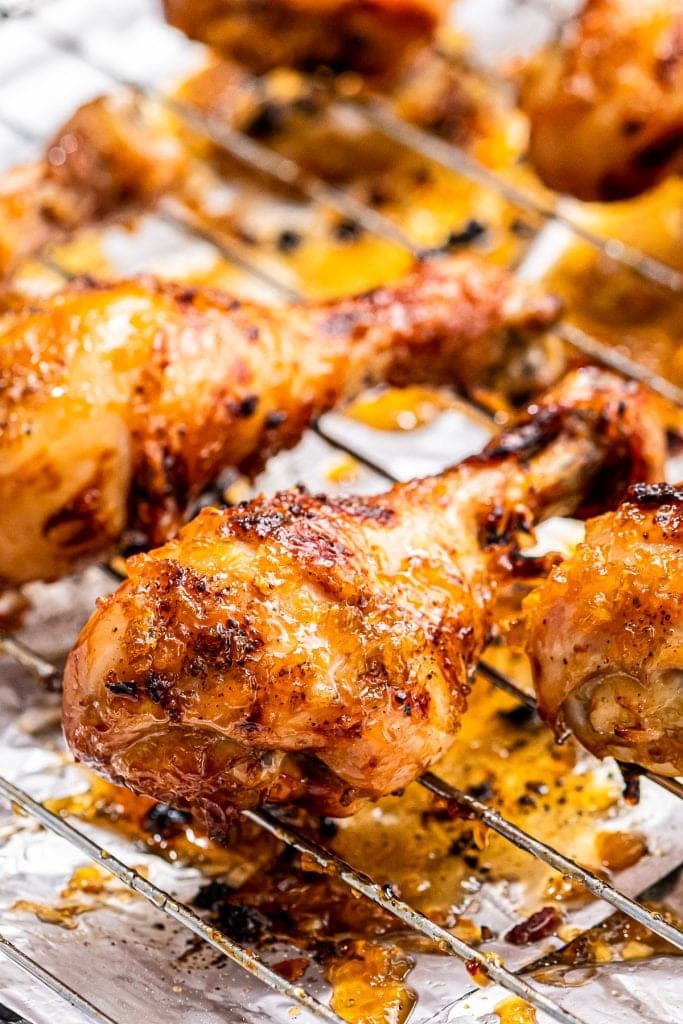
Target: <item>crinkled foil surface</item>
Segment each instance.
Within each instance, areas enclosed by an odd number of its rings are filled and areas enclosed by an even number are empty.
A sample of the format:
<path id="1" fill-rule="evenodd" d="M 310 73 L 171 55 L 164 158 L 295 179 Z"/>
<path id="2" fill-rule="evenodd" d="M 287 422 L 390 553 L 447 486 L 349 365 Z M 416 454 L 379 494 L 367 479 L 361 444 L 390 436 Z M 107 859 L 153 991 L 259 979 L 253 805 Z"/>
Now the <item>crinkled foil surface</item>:
<path id="1" fill-rule="evenodd" d="M 79 916 L 72 930 L 41 920 L 33 913 L 12 908 L 21 900 L 50 907 L 85 858 L 64 841 L 38 829 L 30 819 L 0 808 L 0 916 L 2 933 L 69 986 L 84 995 L 115 1021 L 145 1024 L 261 1024 L 265 1021 L 308 1021 L 308 1016 L 209 950 L 186 958 L 189 934 L 140 898 L 127 898 L 121 885 L 108 886 L 92 911 Z M 196 63 L 196 50 L 160 27 L 154 6 L 145 0 L 93 4 L 88 0 L 45 0 L 40 32 L 30 17 L 20 17 L 0 28 L 0 115 L 22 107 L 37 133 L 48 134 L 78 103 L 108 86 L 102 77 L 45 43 L 44 28 L 54 35 L 67 23 L 87 37 L 96 53 L 117 47 L 122 67 L 141 68 L 154 80 Z M 59 696 L 38 691 L 32 678 L 5 658 L 0 663 L 0 771 L 40 800 L 74 793 L 88 786 L 85 777 L 65 756 L 59 733 Z M 614 963 L 563 975 L 563 985 L 544 989 L 589 1024 L 627 1024 L 683 1021 L 683 961 L 663 956 L 640 962 Z M 337 415 L 327 417 L 327 431 L 401 477 L 434 471 L 480 447 L 485 435 L 480 425 L 451 410 L 425 428 L 399 436 L 382 434 Z M 682 913 L 683 887 L 672 874 L 683 859 L 683 804 L 645 782 L 640 804 L 613 817 L 609 827 L 644 832 L 650 853 L 615 879 L 627 893 L 639 894 L 666 878 L 654 895 Z M 495 986 L 478 990 L 459 961 L 419 953 L 408 983 L 420 996 L 410 1021 L 456 1024 L 497 1021 L 494 1010 L 506 994 Z M 58 585 L 29 588 L 33 605 L 20 636 L 50 659 L 62 656 L 92 608 L 95 597 L 111 587 L 110 578 L 97 569 Z M 539 38 L 549 27 L 535 4 L 519 4 L 463 2 L 462 21 L 488 55 L 509 51 L 511 38 Z M 85 1018 L 0 957 L 0 1001 L 35 1024 L 83 1024 Z M 169 863 L 111 832 L 84 825 L 84 831 L 129 864 L 145 870 L 151 880 L 180 899 L 191 899 L 203 880 L 197 868 Z M 297 450 L 276 458 L 258 485 L 267 490 L 304 480 L 314 489 L 330 488 L 328 471 L 334 450 L 318 436 L 309 435 Z M 491 883 L 475 890 L 467 915 L 494 923 L 500 935 L 521 919 L 512 891 Z M 165 252 L 168 263 L 177 258 L 161 226 L 134 242 L 114 232 L 111 242 L 111 261 L 130 271 L 144 265 L 149 252 Z M 25 134 L 1 127 L 0 161 L 7 165 L 30 155 L 32 145 Z M 610 912 L 606 905 L 593 901 L 566 916 L 566 923 L 583 929 L 593 926 Z M 513 969 L 529 965 L 559 942 L 555 940 L 513 951 L 505 946 L 506 964 Z M 382 479 L 364 470 L 352 490 L 381 489 Z M 312 971 L 305 977 L 308 989 L 326 998 L 326 983 Z M 48 109 L 37 79 L 48 74 L 56 82 Z M 288 951 L 280 948 L 267 955 L 281 961 Z M 570 5 L 554 6 L 560 16 Z"/>

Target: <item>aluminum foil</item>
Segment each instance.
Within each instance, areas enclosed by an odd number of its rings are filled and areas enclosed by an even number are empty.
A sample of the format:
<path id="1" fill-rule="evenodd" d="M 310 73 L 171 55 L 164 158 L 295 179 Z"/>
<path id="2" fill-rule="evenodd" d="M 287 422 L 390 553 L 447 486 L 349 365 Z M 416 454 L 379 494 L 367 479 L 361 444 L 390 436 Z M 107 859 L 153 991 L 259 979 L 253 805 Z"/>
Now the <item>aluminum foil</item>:
<path id="1" fill-rule="evenodd" d="M 31 820 L 3 807 L 0 811 L 0 929 L 7 938 L 114 1019 L 155 1024 L 260 1024 L 264 1021 L 308 1021 L 308 1016 L 208 949 L 187 956 L 189 934 L 139 898 L 131 898 L 119 883 L 106 885 L 69 929 L 41 919 L 28 906 L 57 907 L 61 891 L 85 859 L 65 842 L 38 829 Z M 19 18 L 0 27 L 0 162 L 7 164 L 26 158 L 75 106 L 112 85 L 106 75 L 59 48 L 59 39 L 70 33 L 78 38 L 97 62 L 156 81 L 196 65 L 200 51 L 160 25 L 154 5 L 146 0 L 92 4 L 87 0 L 43 0 L 37 16 Z M 8 659 L 0 660 L 0 772 L 40 800 L 74 794 L 89 783 L 64 753 L 59 731 L 59 697 L 39 690 L 33 679 Z M 683 1020 L 683 988 L 679 960 L 663 957 L 638 963 L 605 965 L 582 986 L 545 989 L 584 1020 L 625 1023 Z M 336 414 L 325 417 L 324 430 L 400 478 L 436 471 L 479 448 L 487 435 L 481 423 L 451 409 L 427 427 L 397 437 L 375 431 Z M 505 992 L 495 987 L 478 991 L 459 961 L 419 953 L 408 981 L 419 997 L 411 1019 L 414 1024 L 492 1022 Z M 646 782 L 640 804 L 612 816 L 608 827 L 643 832 L 651 852 L 614 880 L 626 892 L 637 895 L 671 873 L 683 860 L 683 804 Z M 33 606 L 25 620 L 21 638 L 50 659 L 60 659 L 90 612 L 96 596 L 112 587 L 110 578 L 97 569 L 58 585 L 27 588 Z M 134 237 L 115 229 L 106 233 L 105 244 L 111 265 L 127 273 L 145 267 L 177 274 L 200 266 L 208 256 L 202 242 L 192 246 L 160 220 L 151 217 Z M 534 45 L 552 26 L 552 19 L 539 4 L 472 3 L 462 2 L 459 17 L 490 59 L 512 52 L 511 39 Z M 85 1018 L 8 962 L 0 959 L 0 1000 L 35 1024 L 82 1024 Z M 108 830 L 85 826 L 86 833 L 176 897 L 190 900 L 204 879 L 197 868 L 165 861 Z M 314 489 L 330 489 L 329 470 L 340 457 L 333 446 L 311 433 L 298 448 L 275 459 L 257 485 L 267 491 L 303 480 Z M 492 924 L 500 935 L 523 918 L 513 888 L 490 884 L 472 890 L 467 916 Z M 492 942 L 484 948 L 502 953 L 511 969 L 522 969 L 559 944 L 556 939 L 520 949 Z M 566 923 L 585 930 L 602 920 L 611 908 L 594 901 L 567 916 Z M 372 491 L 386 486 L 381 475 L 362 469 L 343 490 Z M 326 999 L 329 990 L 314 969 L 306 975 L 306 988 Z M 683 888 L 670 882 L 665 894 L 672 907 L 683 911 Z M 531 275 L 546 262 L 542 244 L 526 268 Z M 266 296 L 263 287 L 246 278 L 238 283 L 243 291 Z M 551 547 L 565 529 L 556 523 L 545 532 Z M 267 954 L 274 962 L 294 951 L 278 948 Z M 563 15 L 569 5 L 557 5 L 554 12 Z"/>

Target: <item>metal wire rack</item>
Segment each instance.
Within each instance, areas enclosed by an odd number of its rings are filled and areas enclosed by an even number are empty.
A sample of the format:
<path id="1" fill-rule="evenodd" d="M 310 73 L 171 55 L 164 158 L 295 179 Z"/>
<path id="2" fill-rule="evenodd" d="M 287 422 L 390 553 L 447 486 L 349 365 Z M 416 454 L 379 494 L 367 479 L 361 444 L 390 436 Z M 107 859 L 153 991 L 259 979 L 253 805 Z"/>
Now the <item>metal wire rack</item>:
<path id="1" fill-rule="evenodd" d="M 302 987 L 285 979 L 254 953 L 204 921 L 187 905 L 180 903 L 60 816 L 54 814 L 7 778 L 0 776 L 0 795 L 117 877 L 120 881 L 246 971 L 312 1014 L 315 1019 L 340 1024 L 341 1018 Z M 245 817 L 289 846 L 311 858 L 316 864 L 435 944 L 442 952 L 479 965 L 487 976 L 561 1024 L 583 1024 L 575 1015 L 518 975 L 402 901 L 386 886 L 379 885 L 269 811 L 244 811 Z M 157 90 L 136 82 L 124 81 L 107 66 L 96 66 L 109 77 L 172 110 L 194 131 L 204 135 L 248 167 L 302 193 L 307 198 L 359 223 L 365 231 L 387 240 L 419 257 L 425 254 L 397 224 L 343 190 L 307 174 L 292 160 Z M 516 205 L 532 209 L 544 221 L 559 221 L 599 251 L 660 286 L 676 292 L 683 291 L 683 275 L 616 240 L 593 235 L 564 214 L 559 202 L 546 207 L 471 159 L 464 151 L 401 120 L 385 100 L 374 97 L 355 106 L 380 133 L 427 158 L 498 192 Z M 418 782 L 433 794 L 463 807 L 467 813 L 516 846 L 583 885 L 587 891 L 644 925 L 677 948 L 683 950 L 683 931 L 551 846 L 545 844 L 479 800 L 428 771 Z M 683 390 L 589 336 L 567 322 L 561 328 L 563 339 L 592 358 L 642 382 L 683 408 Z M 161 214 L 187 233 L 213 243 L 222 257 L 277 289 L 286 299 L 298 297 L 288 284 L 252 263 L 237 244 L 197 223 L 177 204 L 162 204 Z M 0 952 L 92 1021 L 118 1024 L 112 1018 L 0 934 Z M 0 637 L 0 649 L 49 685 L 58 678 L 58 669 L 11 636 Z M 534 700 L 506 676 L 486 663 L 480 664 L 478 673 L 522 703 L 534 708 Z M 390 481 L 396 478 L 355 450 L 340 443 L 319 425 L 314 426 L 320 435 Z M 683 798 L 683 784 L 644 771 L 644 776 L 676 797 Z M 92 64 L 92 60 L 71 36 L 54 36 L 52 40 Z M 52 270 L 67 277 L 69 273 L 47 252 L 42 257 Z"/>

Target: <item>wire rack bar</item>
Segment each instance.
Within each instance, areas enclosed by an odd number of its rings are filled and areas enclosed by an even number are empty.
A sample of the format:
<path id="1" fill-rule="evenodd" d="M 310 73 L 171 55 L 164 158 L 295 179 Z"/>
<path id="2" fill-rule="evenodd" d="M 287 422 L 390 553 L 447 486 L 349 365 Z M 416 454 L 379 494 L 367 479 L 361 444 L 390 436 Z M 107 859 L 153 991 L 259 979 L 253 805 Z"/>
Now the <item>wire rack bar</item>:
<path id="1" fill-rule="evenodd" d="M 302 987 L 287 980 L 271 968 L 253 952 L 244 948 L 217 929 L 208 924 L 188 906 L 177 900 L 89 838 L 63 818 L 53 813 L 6 778 L 0 776 L 0 794 L 50 831 L 68 842 L 87 857 L 101 866 L 158 909 L 177 921 L 257 979 L 328 1024 L 343 1024 L 342 1019 L 328 1007 L 312 996 Z"/>
<path id="2" fill-rule="evenodd" d="M 435 795 L 447 801 L 454 801 L 471 813 L 479 820 L 517 847 L 534 856 L 564 875 L 581 883 L 592 895 L 609 903 L 617 909 L 645 926 L 675 947 L 683 951 L 683 931 L 665 920 L 660 914 L 651 911 L 590 871 L 515 825 L 495 810 L 463 791 L 449 784 L 432 772 L 427 772 L 418 779 L 419 783 Z"/>
<path id="3" fill-rule="evenodd" d="M 645 385 L 651 390 L 676 406 L 683 407 L 683 389 L 664 378 L 621 352 L 616 348 L 605 345 L 573 324 L 564 320 L 555 328 L 560 337 L 572 347 L 594 360 L 622 374 Z"/>
<path id="4" fill-rule="evenodd" d="M 532 695 L 527 693 L 519 687 L 507 676 L 492 666 L 481 660 L 478 664 L 478 671 L 481 676 L 494 685 L 500 690 L 515 698 L 519 702 L 535 712 L 537 709 L 537 703 L 535 699 Z"/>
<path id="5" fill-rule="evenodd" d="M 55 666 L 10 634 L 0 634 L 0 652 L 4 653 L 10 657 L 37 677 L 40 682 L 48 688 L 58 686 L 60 678 L 60 672 Z"/>
<path id="6" fill-rule="evenodd" d="M 214 227 L 210 230 L 200 223 L 195 215 L 181 201 L 174 199 L 161 199 L 156 211 L 158 218 L 180 230 L 212 245 L 225 260 L 255 279 L 260 281 L 281 294 L 284 299 L 293 302 L 301 301 L 303 296 L 283 280 L 275 276 L 268 271 L 254 264 L 244 252 L 242 247 L 235 244 L 234 239 L 227 239 L 222 231 L 220 235 Z"/>
<path id="7" fill-rule="evenodd" d="M 576 1024 L 577 1020 L 574 1014 L 558 1005 L 497 961 L 452 934 L 394 895 L 390 886 L 380 885 L 352 867 L 339 857 L 284 823 L 276 815 L 264 810 L 242 812 L 247 818 L 266 829 L 274 836 L 300 852 L 309 856 L 326 872 L 332 873 L 355 891 L 361 894 L 436 944 L 442 952 L 455 955 L 466 962 L 476 961 L 490 978 L 563 1024 Z"/>
<path id="8" fill-rule="evenodd" d="M 116 1021 L 51 973 L 32 958 L 0 934 L 0 953 L 26 973 L 49 989 L 65 1002 L 82 1013 L 95 1024 L 117 1024 Z"/>

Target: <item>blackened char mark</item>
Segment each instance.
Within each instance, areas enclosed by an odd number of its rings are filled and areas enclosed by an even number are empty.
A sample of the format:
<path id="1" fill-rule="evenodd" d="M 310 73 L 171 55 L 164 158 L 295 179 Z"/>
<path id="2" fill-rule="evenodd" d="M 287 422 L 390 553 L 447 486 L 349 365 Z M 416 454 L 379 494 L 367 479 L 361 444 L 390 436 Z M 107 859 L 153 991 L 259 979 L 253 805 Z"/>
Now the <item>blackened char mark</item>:
<path id="1" fill-rule="evenodd" d="M 108 678 L 104 685 L 107 690 L 113 695 L 127 697 L 136 700 L 139 698 L 139 692 L 138 685 L 136 681 L 129 680 L 117 681 L 112 672 Z"/>
<path id="2" fill-rule="evenodd" d="M 683 502 L 683 486 L 664 483 L 655 483 L 651 484 L 640 483 L 630 486 L 626 495 L 626 502 L 642 506 L 651 507 Z"/>
<path id="3" fill-rule="evenodd" d="M 538 410 L 531 421 L 512 428 L 488 444 L 480 457 L 484 462 L 516 456 L 523 461 L 527 461 L 539 453 L 553 440 L 558 436 L 565 418 L 565 411 L 556 406 L 549 406 Z"/>

